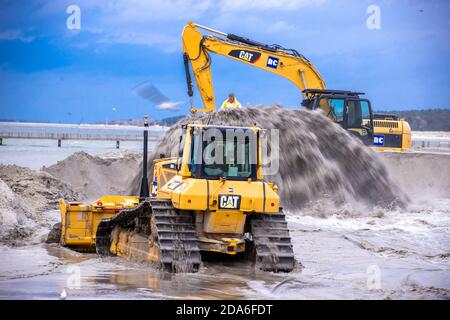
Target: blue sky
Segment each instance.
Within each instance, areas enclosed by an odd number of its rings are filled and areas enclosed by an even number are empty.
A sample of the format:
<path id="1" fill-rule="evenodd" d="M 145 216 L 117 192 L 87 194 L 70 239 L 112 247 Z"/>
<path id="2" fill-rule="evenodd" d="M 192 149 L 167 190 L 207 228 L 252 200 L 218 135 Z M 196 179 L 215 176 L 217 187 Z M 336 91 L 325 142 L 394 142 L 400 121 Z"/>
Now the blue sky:
<path id="1" fill-rule="evenodd" d="M 115 118 L 137 118 L 147 114 L 156 119 L 186 114 L 189 109 L 181 53 L 181 32 L 184 24 L 190 20 L 227 32 L 247 37 L 270 44 L 275 43 L 298 50 L 313 62 L 322 74 L 329 88 L 364 91 L 378 110 L 441 108 L 450 108 L 450 1 L 435 1 L 293 0 L 186 0 L 182 1 L 120 0 L 93 1 L 89 0 L 32 0 L 28 1 L 0 0 L 0 118 L 61 122 L 85 122 L 104 121 Z M 242 104 L 265 104 L 280 103 L 287 107 L 298 107 L 301 99 L 300 92 L 285 79 L 219 56 L 212 56 L 212 67 L 217 101 L 221 103 L 229 91 L 234 91 Z M 172 101 L 181 102 L 179 110 L 161 110 L 135 93 L 132 88 L 145 81 L 151 83 Z M 67 8 L 72 3 L 81 8 L 81 30 L 67 30 Z M 377 5 L 381 10 L 381 30 L 369 30 L 366 25 L 368 16 L 366 12 L 368 5 Z M 195 91 L 196 103 L 201 103 Z"/>

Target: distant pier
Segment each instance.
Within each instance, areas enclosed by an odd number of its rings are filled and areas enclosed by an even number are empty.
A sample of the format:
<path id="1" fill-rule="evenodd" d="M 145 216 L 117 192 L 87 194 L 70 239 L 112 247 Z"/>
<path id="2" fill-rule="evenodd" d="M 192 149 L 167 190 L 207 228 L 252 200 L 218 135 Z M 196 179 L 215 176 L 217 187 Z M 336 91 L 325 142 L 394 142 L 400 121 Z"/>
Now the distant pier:
<path id="1" fill-rule="evenodd" d="M 53 140 L 57 140 L 58 147 L 61 147 L 63 140 L 87 140 L 110 141 L 116 141 L 116 148 L 119 149 L 120 147 L 120 141 L 143 141 L 143 136 L 142 132 L 136 131 L 136 134 L 108 134 L 86 133 L 65 133 L 43 132 L 0 132 L 0 145 L 4 144 L 3 143 L 4 139 L 32 139 Z M 157 141 L 159 138 L 159 136 L 148 136 L 149 141 Z"/>

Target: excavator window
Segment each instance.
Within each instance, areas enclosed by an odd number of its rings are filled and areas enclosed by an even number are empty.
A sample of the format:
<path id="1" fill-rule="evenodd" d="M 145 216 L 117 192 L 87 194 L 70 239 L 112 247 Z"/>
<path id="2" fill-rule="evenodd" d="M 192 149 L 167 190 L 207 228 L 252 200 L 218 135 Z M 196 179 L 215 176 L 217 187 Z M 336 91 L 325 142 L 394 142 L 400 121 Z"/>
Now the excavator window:
<path id="1" fill-rule="evenodd" d="M 332 116 L 335 121 L 342 125 L 344 118 L 344 110 L 345 100 L 343 99 L 324 97 L 320 99 L 319 106 L 321 109 L 325 111 L 327 117 L 328 117 Z"/>
<path id="2" fill-rule="evenodd" d="M 359 101 L 355 100 L 348 100 L 347 107 L 347 128 L 360 128 L 362 124 L 362 116 L 361 109 Z"/>
<path id="3" fill-rule="evenodd" d="M 370 110 L 369 103 L 365 100 L 350 99 L 352 100 L 347 100 L 347 128 L 361 128 L 365 125 L 368 125 L 370 121 Z"/>
<path id="4" fill-rule="evenodd" d="M 364 120 L 366 121 L 370 120 L 370 110 L 368 102 L 364 100 L 362 100 L 360 101 L 362 116 L 364 122 Z"/>
<path id="5" fill-rule="evenodd" d="M 344 107 L 345 101 L 342 99 L 329 99 L 329 101 L 334 112 L 334 114 L 336 118 L 336 122 L 341 123 L 343 123 L 342 122 L 344 118 Z"/>

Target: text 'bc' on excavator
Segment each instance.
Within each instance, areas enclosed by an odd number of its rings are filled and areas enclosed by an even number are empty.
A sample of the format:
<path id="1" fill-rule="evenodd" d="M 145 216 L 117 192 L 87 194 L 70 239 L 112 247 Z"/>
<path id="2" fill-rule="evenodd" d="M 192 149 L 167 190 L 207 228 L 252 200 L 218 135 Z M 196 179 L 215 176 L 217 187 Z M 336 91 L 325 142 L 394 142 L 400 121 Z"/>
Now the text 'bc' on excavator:
<path id="1" fill-rule="evenodd" d="M 211 71 L 211 59 L 209 53 L 214 53 L 286 78 L 302 91 L 303 99 L 302 105 L 309 110 L 322 109 L 329 118 L 340 125 L 354 135 L 361 139 L 363 143 L 380 151 L 390 150 L 397 151 L 405 151 L 409 149 L 411 144 L 411 130 L 409 124 L 404 120 L 392 115 L 373 114 L 370 101 L 360 97 L 365 94 L 346 90 L 334 90 L 326 89 L 325 81 L 312 63 L 295 49 L 286 49 L 279 45 L 269 45 L 233 34 L 229 34 L 190 22 L 184 28 L 182 36 L 184 61 L 188 88 L 188 94 L 191 98 L 191 112 L 211 112 L 216 110 Z M 200 109 L 193 106 L 193 95 L 192 84 L 189 65 L 191 67 L 204 107 Z M 215 35 L 203 35 L 198 29 L 202 29 Z"/>
<path id="2" fill-rule="evenodd" d="M 57 234 L 61 245 L 82 251 L 95 251 L 102 255 L 115 255 L 136 261 L 150 262 L 169 272 L 197 272 L 202 262 L 202 252 L 236 256 L 240 255 L 251 259 L 258 270 L 289 272 L 293 270 L 296 263 L 286 220 L 279 203 L 277 188 L 274 184 L 264 181 L 262 171 L 262 136 L 266 131 L 256 127 L 228 127 L 190 124 L 182 127 L 179 145 L 179 157 L 156 159 L 154 165 L 152 182 L 149 190 L 147 179 L 146 131 L 144 131 L 144 171 L 140 196 L 105 196 L 88 205 L 60 201 L 62 224 L 51 232 Z"/>

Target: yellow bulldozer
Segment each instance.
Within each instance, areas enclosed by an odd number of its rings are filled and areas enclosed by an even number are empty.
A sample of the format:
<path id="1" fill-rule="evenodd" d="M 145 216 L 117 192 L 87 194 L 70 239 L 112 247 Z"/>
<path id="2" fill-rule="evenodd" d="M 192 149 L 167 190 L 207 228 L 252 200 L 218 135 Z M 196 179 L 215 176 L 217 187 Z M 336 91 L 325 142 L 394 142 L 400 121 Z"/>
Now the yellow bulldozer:
<path id="1" fill-rule="evenodd" d="M 364 93 L 345 90 L 333 90 L 327 89 L 324 80 L 313 63 L 295 49 L 288 49 L 278 45 L 268 45 L 254 40 L 220 31 L 191 22 L 184 27 L 182 36 L 184 61 L 189 97 L 191 97 L 191 112 L 211 112 L 216 110 L 211 68 L 211 61 L 210 52 L 280 76 L 288 80 L 301 90 L 303 98 L 302 105 L 306 108 L 312 110 L 321 109 L 332 120 L 354 135 L 361 139 L 363 143 L 380 151 L 390 150 L 395 151 L 405 151 L 409 149 L 411 144 L 411 130 L 408 122 L 393 115 L 374 114 L 369 100 L 361 97 Z M 190 70 L 191 68 L 201 97 L 204 108 L 196 108 L 193 103 L 193 94 Z M 207 35 L 202 33 L 199 29 L 211 33 Z"/>
<path id="2" fill-rule="evenodd" d="M 144 143 L 143 176 L 140 196 L 105 196 L 88 205 L 72 202 L 61 201 L 61 225 L 55 231 L 60 244 L 80 251 L 94 251 L 102 255 L 115 255 L 136 261 L 150 262 L 169 272 L 197 272 L 202 262 L 202 254 L 208 252 L 225 255 L 240 255 L 251 259 L 257 269 L 278 272 L 291 272 L 296 265 L 293 249 L 285 217 L 282 211 L 276 185 L 265 181 L 262 172 L 262 129 L 255 127 L 233 127 L 190 124 L 182 127 L 177 157 L 155 159 L 153 165 L 153 174 L 150 186 L 147 181 L 147 138 L 144 130 Z"/>

